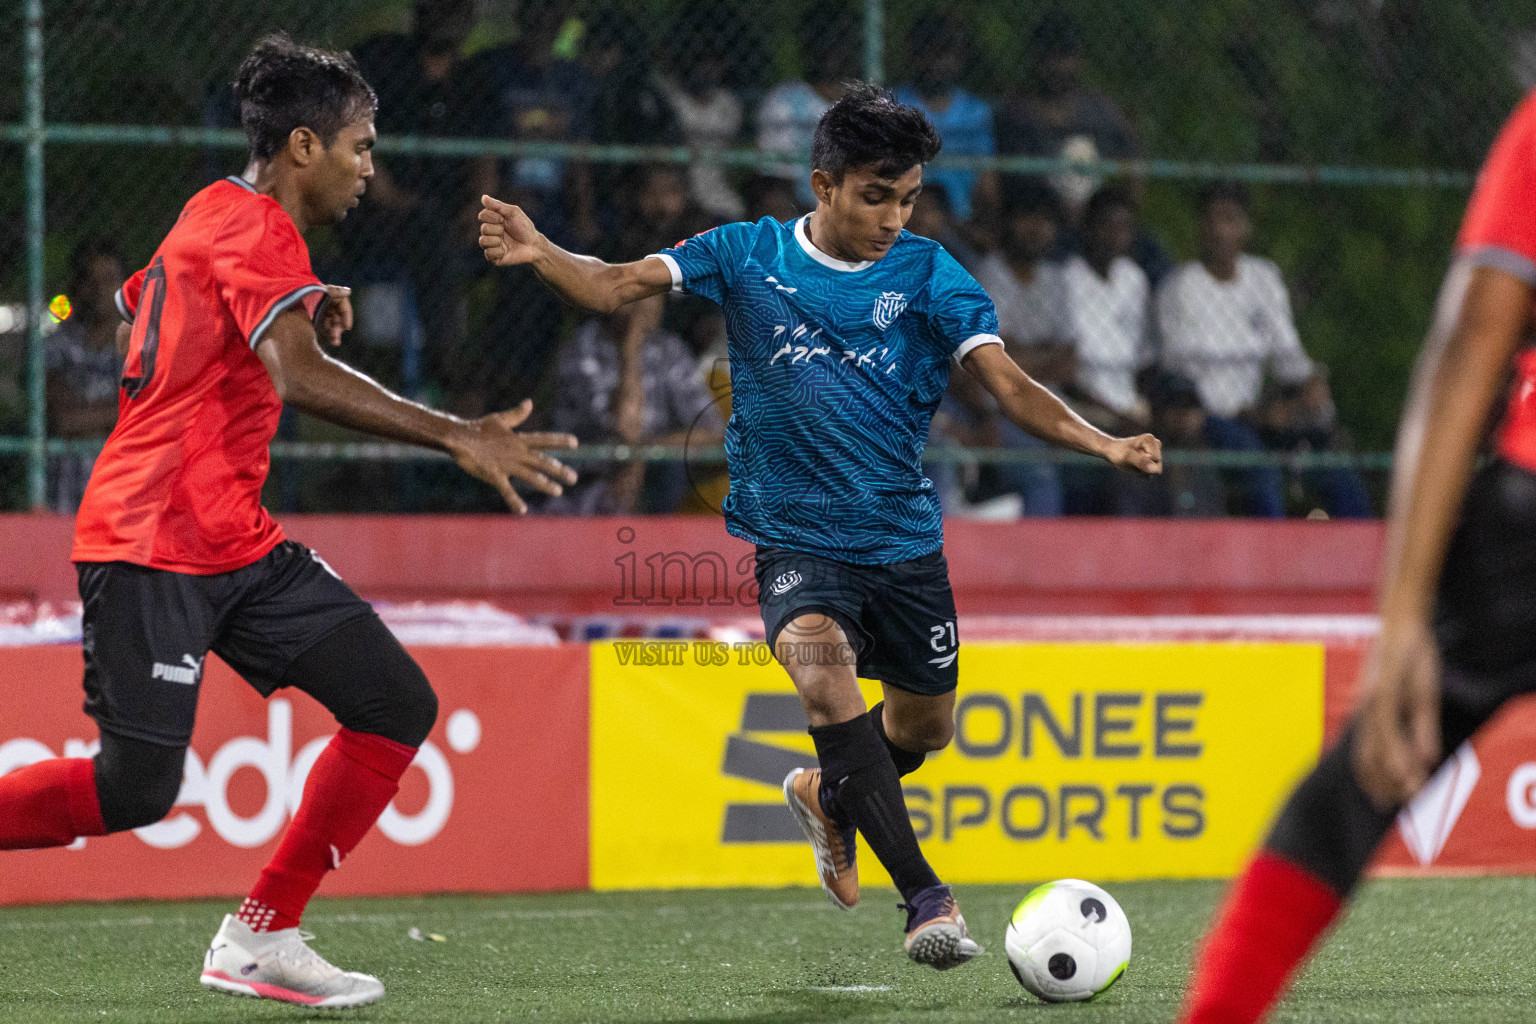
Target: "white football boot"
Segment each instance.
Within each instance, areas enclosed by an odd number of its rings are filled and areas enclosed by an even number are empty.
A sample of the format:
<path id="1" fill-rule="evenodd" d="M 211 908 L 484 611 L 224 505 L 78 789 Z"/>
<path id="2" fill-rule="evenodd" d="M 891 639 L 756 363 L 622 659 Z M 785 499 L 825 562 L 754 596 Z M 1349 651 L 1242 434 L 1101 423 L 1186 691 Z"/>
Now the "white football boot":
<path id="1" fill-rule="evenodd" d="M 205 987 L 229 994 L 270 999 L 313 1007 L 349 1007 L 370 1004 L 384 997 L 384 987 L 378 979 L 364 973 L 341 971 L 309 947 L 305 940 L 314 937 L 296 928 L 256 933 L 233 915 L 226 915 L 206 954 L 200 982 Z"/>

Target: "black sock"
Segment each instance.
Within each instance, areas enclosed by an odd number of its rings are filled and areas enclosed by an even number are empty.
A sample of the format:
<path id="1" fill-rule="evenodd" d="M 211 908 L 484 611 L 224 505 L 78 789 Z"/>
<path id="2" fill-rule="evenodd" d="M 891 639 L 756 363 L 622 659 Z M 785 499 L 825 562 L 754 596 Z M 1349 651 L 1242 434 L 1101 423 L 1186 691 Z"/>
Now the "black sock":
<path id="1" fill-rule="evenodd" d="M 908 816 L 896 767 L 867 715 L 861 715 L 847 722 L 810 728 L 822 771 L 824 807 L 828 813 L 854 824 L 891 877 L 904 899 L 909 901 L 921 890 L 940 883 L 923 856 Z"/>
<path id="2" fill-rule="evenodd" d="M 910 751 L 896 745 L 887 735 L 883 723 L 883 711 L 884 705 L 883 701 L 873 706 L 867 714 L 877 734 L 883 742 L 893 761 L 900 777 L 904 777 L 916 771 L 925 761 L 927 753 Z"/>

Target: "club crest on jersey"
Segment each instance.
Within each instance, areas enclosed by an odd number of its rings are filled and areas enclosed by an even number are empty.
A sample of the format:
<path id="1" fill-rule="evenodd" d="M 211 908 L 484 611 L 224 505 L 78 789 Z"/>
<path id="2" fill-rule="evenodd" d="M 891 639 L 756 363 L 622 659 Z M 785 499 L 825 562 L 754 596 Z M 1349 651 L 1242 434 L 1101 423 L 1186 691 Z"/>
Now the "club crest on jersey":
<path id="1" fill-rule="evenodd" d="M 891 292 L 882 292 L 874 307 L 873 318 L 875 325 L 882 330 L 889 328 L 903 313 L 907 305 L 907 300 L 904 293 Z"/>

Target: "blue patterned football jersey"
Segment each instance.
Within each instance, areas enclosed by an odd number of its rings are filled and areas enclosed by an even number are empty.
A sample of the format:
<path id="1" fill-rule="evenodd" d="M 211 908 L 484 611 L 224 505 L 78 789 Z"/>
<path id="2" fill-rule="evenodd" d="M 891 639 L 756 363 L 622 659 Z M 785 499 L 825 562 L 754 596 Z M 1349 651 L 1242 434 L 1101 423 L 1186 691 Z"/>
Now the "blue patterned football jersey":
<path id="1" fill-rule="evenodd" d="M 766 218 L 757 223 L 733 223 L 702 233 L 658 255 L 672 273 L 674 288 L 713 299 L 723 307 L 727 329 L 733 409 L 725 439 L 732 487 L 723 507 L 729 532 L 744 539 L 860 564 L 885 564 L 917 558 L 943 546 L 940 503 L 920 464 L 931 419 L 949 382 L 949 364 L 980 344 L 997 343 L 997 317 L 989 295 L 939 244 L 904 231 L 881 261 L 847 264 L 814 248 L 806 233 L 806 217 L 787 224 Z"/>

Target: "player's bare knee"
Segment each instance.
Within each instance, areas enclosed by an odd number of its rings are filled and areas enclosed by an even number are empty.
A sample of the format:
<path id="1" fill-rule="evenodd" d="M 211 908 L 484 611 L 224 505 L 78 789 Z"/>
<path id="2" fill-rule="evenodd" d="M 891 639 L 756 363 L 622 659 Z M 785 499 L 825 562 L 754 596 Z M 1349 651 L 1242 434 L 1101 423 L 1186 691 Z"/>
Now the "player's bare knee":
<path id="1" fill-rule="evenodd" d="M 832 724 L 845 719 L 846 716 L 841 714 L 845 701 L 841 700 L 833 687 L 820 680 L 814 680 L 800 687 L 800 695 L 808 722 L 812 725 L 821 725 Z"/>
<path id="2" fill-rule="evenodd" d="M 917 753 L 929 753 L 944 749 L 952 740 L 954 733 L 953 718 L 946 716 L 926 716 L 912 720 L 885 723 L 887 737 L 900 748 Z"/>

